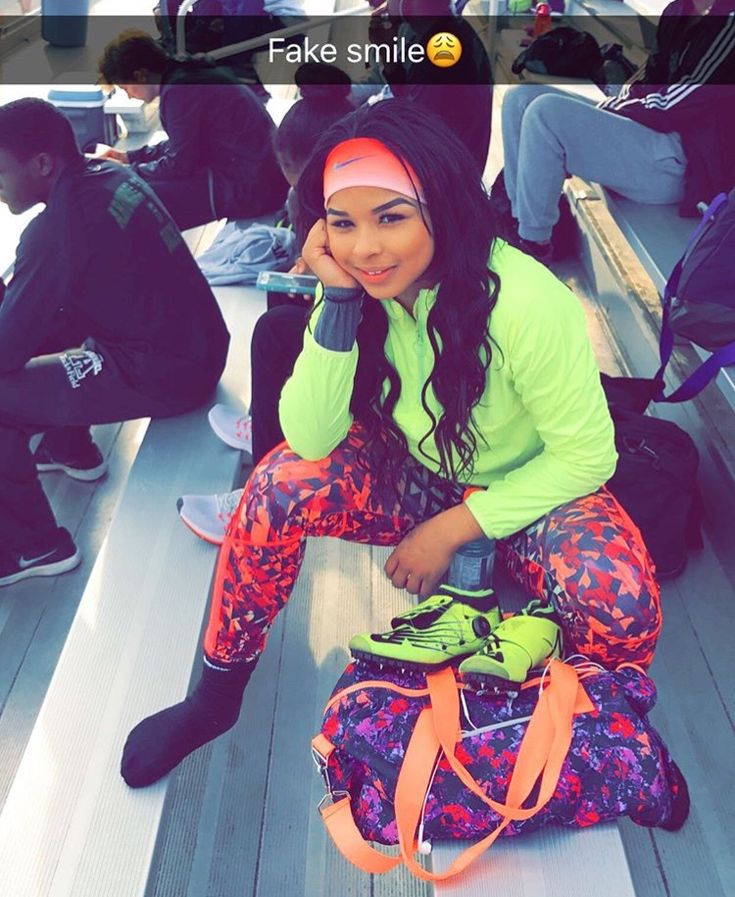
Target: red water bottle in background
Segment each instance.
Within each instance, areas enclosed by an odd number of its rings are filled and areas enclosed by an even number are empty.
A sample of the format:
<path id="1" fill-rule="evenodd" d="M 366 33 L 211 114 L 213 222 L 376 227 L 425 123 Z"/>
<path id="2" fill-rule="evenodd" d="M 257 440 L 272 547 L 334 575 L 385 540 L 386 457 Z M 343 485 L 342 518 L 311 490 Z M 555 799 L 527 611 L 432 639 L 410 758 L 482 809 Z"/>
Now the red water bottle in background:
<path id="1" fill-rule="evenodd" d="M 536 5 L 532 36 L 535 38 L 550 31 L 553 27 L 551 17 L 551 9 L 549 4 L 545 2 L 541 2 Z"/>

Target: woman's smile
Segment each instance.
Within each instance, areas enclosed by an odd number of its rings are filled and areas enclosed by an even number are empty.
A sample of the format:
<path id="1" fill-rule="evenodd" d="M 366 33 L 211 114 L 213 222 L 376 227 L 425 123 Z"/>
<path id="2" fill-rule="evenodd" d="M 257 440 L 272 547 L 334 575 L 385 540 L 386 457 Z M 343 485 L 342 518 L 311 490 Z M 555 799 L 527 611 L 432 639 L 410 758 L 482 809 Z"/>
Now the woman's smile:
<path id="1" fill-rule="evenodd" d="M 377 284 L 382 283 L 388 279 L 396 270 L 396 266 L 386 266 L 367 269 L 361 268 L 357 268 L 359 279 L 371 284 Z"/>

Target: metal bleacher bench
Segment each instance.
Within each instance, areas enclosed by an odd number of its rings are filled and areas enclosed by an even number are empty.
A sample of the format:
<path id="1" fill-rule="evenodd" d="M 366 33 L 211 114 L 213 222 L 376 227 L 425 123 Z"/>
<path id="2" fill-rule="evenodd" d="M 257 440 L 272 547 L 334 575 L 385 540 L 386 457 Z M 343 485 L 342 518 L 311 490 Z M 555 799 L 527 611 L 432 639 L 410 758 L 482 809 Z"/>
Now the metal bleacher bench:
<path id="1" fill-rule="evenodd" d="M 128 789 L 119 774 L 120 755 L 127 732 L 146 714 L 182 699 L 199 646 L 198 635 L 207 601 L 214 560 L 211 547 L 194 538 L 177 520 L 175 499 L 184 492 L 219 492 L 231 486 L 239 470 L 240 453 L 226 447 L 210 432 L 205 406 L 187 414 L 150 423 L 85 591 L 0 819 L 0 894 L 15 897 L 104 895 L 126 897 L 144 894 L 168 782 L 139 791 Z M 248 379 L 246 341 L 261 307 L 253 290 L 227 286 L 216 291 L 232 337 L 227 367 L 215 401 L 240 403 Z"/>

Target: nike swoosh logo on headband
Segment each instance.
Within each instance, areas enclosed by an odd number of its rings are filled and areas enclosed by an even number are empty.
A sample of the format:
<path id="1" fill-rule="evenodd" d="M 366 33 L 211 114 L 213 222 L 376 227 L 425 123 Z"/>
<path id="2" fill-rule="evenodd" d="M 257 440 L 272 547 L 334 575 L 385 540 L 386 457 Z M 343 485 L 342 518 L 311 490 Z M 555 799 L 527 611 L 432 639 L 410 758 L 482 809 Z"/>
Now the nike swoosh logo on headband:
<path id="1" fill-rule="evenodd" d="M 375 154 L 367 154 L 369 155 L 358 156 L 338 163 L 334 163 L 333 168 L 335 170 L 343 168 L 353 163 L 365 159 L 370 158 Z"/>

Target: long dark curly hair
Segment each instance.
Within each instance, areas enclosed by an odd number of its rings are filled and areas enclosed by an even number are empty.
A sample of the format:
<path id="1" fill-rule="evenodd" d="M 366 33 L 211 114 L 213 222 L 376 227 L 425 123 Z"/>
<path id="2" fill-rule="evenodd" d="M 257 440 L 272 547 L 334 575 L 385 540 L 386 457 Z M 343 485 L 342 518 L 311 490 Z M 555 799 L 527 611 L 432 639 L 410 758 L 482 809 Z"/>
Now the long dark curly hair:
<path id="1" fill-rule="evenodd" d="M 484 393 L 493 347 L 487 329 L 500 287 L 499 277 L 487 267 L 495 230 L 492 208 L 473 159 L 461 141 L 434 115 L 407 101 L 391 100 L 360 108 L 331 127 L 318 142 L 297 185 L 299 212 L 296 224 L 300 245 L 317 219 L 324 217 L 323 172 L 327 155 L 336 144 L 354 137 L 370 137 L 378 140 L 411 166 L 424 190 L 435 247 L 434 257 L 423 279 L 439 285 L 437 297 L 427 319 L 428 337 L 435 356 L 435 364 L 422 388 L 421 403 L 433 424 L 418 445 L 433 467 L 434 460 L 423 448 L 432 435 L 437 445 L 441 475 L 451 480 L 468 481 L 474 466 L 480 435 L 472 426 L 472 411 Z M 402 387 L 397 373 L 384 353 L 389 320 L 379 301 L 369 299 L 363 302 L 363 317 L 357 334 L 359 360 L 351 402 L 352 414 L 366 429 L 366 444 L 361 463 L 373 465 L 390 484 L 398 485 L 402 466 L 408 454 L 407 440 L 392 418 Z M 426 400 L 431 388 L 443 411 L 437 419 Z M 390 385 L 383 396 L 386 379 Z"/>

